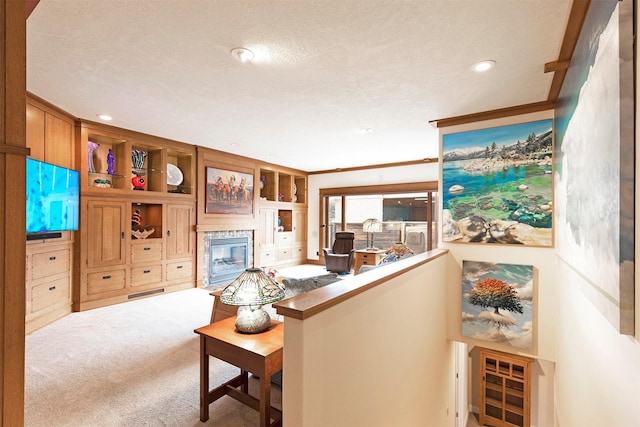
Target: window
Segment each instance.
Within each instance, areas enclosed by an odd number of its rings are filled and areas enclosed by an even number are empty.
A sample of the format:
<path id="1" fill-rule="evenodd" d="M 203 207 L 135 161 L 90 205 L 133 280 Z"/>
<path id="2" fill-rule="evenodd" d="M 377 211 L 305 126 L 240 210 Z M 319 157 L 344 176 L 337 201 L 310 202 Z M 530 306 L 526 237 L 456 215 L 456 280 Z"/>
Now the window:
<path id="1" fill-rule="evenodd" d="M 403 242 L 412 248 L 416 254 L 437 247 L 437 182 L 419 183 L 351 188 L 320 189 L 320 194 L 323 211 L 321 227 L 325 229 L 319 253 L 323 247 L 330 247 L 334 240 L 336 231 L 353 231 L 355 235 L 354 248 L 358 250 L 373 247 L 384 249 L 398 242 Z M 375 219 L 381 222 L 380 232 L 367 233 L 362 227 L 367 219 Z"/>

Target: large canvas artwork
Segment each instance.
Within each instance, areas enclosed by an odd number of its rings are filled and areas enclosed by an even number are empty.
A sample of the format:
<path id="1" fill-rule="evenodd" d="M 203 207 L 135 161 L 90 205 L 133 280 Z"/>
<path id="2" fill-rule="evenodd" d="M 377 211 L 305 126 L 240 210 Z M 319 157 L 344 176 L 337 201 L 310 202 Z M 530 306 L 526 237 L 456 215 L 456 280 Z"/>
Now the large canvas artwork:
<path id="1" fill-rule="evenodd" d="M 533 315 L 534 309 L 533 266 L 529 265 L 505 264 L 470 261 L 463 261 L 462 292 L 462 335 L 469 337 L 531 350 L 533 341 Z"/>
<path id="2" fill-rule="evenodd" d="M 582 291 L 597 308 L 621 333 L 634 335 L 634 165 L 635 153 L 634 143 L 633 25 L 631 0 L 607 0 L 592 3 L 561 92 L 555 118 L 557 135 L 555 158 L 555 222 L 558 235 L 557 253 L 566 264 L 583 278 Z"/>
<path id="3" fill-rule="evenodd" d="M 206 167 L 206 201 L 205 212 L 213 214 L 253 214 L 253 175 L 236 171 L 221 169 L 210 167 Z"/>
<path id="4" fill-rule="evenodd" d="M 525 245 L 549 247 L 553 245 L 552 218 L 553 214 L 552 185 L 553 121 L 549 119 L 530 122 L 443 135 L 443 241 Z"/>

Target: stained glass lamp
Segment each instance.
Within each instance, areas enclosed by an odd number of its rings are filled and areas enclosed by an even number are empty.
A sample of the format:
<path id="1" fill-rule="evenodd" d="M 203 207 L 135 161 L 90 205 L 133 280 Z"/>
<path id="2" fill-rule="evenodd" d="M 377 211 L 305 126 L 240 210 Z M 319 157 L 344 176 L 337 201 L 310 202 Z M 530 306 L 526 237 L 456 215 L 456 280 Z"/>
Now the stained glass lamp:
<path id="1" fill-rule="evenodd" d="M 374 233 L 382 231 L 382 225 L 383 225 L 381 221 L 375 218 L 371 218 L 363 221 L 363 231 L 367 233 L 367 246 L 369 241 L 369 236 L 371 236 L 371 246 L 369 246 L 364 250 L 374 251 L 379 249 L 374 246 Z"/>
<path id="2" fill-rule="evenodd" d="M 257 333 L 262 332 L 269 328 L 271 320 L 268 314 L 261 306 L 272 303 L 280 300 L 284 298 L 285 294 L 284 286 L 280 284 L 268 275 L 264 273 L 262 269 L 256 268 L 248 268 L 222 291 L 220 297 L 220 301 L 225 304 L 239 306 L 236 322 L 236 328 L 238 332 L 247 333 Z"/>

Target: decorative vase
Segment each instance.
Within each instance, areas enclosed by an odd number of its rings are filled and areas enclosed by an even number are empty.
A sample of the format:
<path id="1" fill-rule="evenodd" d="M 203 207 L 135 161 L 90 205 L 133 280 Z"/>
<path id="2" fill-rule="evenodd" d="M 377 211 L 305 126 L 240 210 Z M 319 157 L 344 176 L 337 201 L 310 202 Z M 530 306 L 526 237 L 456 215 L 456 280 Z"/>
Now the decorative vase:
<path id="1" fill-rule="evenodd" d="M 95 173 L 96 171 L 94 167 L 93 160 L 93 154 L 95 150 L 99 148 L 100 144 L 96 143 L 92 141 L 88 141 L 88 171 L 91 173 Z"/>
<path id="2" fill-rule="evenodd" d="M 144 168 L 144 164 L 148 153 L 142 150 L 132 150 L 132 165 L 134 169 L 142 169 Z"/>
<path id="3" fill-rule="evenodd" d="M 260 175 L 260 188 L 262 191 L 266 185 L 266 176 L 262 175 L 261 177 Z"/>

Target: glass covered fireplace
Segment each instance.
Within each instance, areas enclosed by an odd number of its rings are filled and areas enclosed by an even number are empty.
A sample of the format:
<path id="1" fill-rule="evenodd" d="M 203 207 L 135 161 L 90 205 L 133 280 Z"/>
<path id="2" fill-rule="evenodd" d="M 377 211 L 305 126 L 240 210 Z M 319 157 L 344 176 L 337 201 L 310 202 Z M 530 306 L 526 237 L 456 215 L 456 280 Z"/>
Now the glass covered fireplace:
<path id="1" fill-rule="evenodd" d="M 249 257 L 249 237 L 231 237 L 229 238 L 211 238 L 209 246 L 209 285 L 232 281 L 234 279 L 248 267 Z"/>

